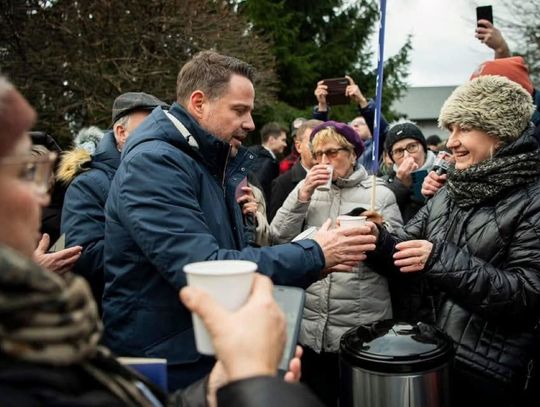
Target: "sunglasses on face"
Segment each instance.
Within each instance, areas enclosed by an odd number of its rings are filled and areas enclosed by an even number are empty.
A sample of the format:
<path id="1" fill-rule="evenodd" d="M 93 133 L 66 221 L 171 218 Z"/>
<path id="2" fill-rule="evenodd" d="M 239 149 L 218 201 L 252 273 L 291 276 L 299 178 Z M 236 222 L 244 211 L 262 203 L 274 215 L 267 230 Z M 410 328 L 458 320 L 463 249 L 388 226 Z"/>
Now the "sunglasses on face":
<path id="1" fill-rule="evenodd" d="M 322 159 L 323 155 L 327 155 L 325 156 L 330 159 L 336 158 L 339 152 L 342 151 L 347 151 L 347 148 L 341 147 L 342 148 L 324 150 L 316 151 L 314 151 L 312 155 L 315 160 L 319 161 Z"/>
<path id="2" fill-rule="evenodd" d="M 50 153 L 39 157 L 29 155 L 6 157 L 0 160 L 0 165 L 13 166 L 18 166 L 17 171 L 17 178 L 22 181 L 27 182 L 33 185 L 39 194 L 45 194 L 48 192 L 53 169 L 54 161 L 55 163 L 58 154 Z"/>
<path id="3" fill-rule="evenodd" d="M 404 152 L 406 151 L 411 154 L 417 152 L 419 149 L 420 145 L 421 144 L 417 142 L 413 142 L 408 144 L 403 148 L 398 148 L 394 149 L 391 151 L 391 155 L 394 159 L 398 159 L 404 156 Z"/>

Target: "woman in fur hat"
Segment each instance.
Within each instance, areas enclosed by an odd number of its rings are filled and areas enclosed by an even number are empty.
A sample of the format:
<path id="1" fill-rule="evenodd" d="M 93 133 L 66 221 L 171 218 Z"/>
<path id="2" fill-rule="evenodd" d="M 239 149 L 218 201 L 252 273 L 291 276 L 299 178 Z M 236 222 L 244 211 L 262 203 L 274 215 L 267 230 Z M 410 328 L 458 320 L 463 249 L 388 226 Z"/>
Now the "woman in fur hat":
<path id="1" fill-rule="evenodd" d="M 484 76 L 466 83 L 455 90 L 442 107 L 438 123 L 451 132 L 447 144 L 455 160 L 455 167 L 449 171 L 447 183 L 409 223 L 394 236 L 372 224 L 372 229 L 378 238 L 376 251 L 368 254 L 368 261 L 378 270 L 394 275 L 417 277 L 416 292 L 410 297 L 423 301 L 411 301 L 419 306 L 416 315 L 432 315 L 437 325 L 448 334 L 455 344 L 455 371 L 452 391 L 454 405 L 511 406 L 538 405 L 538 397 L 531 394 L 538 391 L 537 359 L 539 346 L 540 296 L 540 155 L 529 119 L 534 108 L 530 95 L 517 84 L 500 76 Z M 430 312 L 420 313 L 423 303 Z"/>

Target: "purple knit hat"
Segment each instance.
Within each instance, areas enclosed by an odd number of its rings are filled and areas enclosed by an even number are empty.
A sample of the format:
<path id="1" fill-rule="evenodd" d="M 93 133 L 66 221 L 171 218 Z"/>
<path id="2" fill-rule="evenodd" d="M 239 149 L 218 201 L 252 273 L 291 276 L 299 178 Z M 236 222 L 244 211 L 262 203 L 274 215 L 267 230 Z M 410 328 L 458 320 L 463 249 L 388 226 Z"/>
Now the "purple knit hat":
<path id="1" fill-rule="evenodd" d="M 322 130 L 328 128 L 333 128 L 336 132 L 344 137 L 347 141 L 353 145 L 357 158 L 360 157 L 364 150 L 364 144 L 360 137 L 353 128 L 348 125 L 344 123 L 333 121 L 327 121 L 313 128 L 310 137 L 310 141 L 312 141 L 317 133 Z"/>

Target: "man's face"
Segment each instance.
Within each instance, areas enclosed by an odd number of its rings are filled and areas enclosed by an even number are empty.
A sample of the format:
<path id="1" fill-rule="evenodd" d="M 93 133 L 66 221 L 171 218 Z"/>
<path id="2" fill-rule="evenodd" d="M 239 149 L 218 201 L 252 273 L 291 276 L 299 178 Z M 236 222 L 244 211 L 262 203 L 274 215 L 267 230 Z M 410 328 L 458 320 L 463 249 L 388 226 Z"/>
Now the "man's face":
<path id="1" fill-rule="evenodd" d="M 233 74 L 230 79 L 228 87 L 221 96 L 214 99 L 205 98 L 202 107 L 201 116 L 198 123 L 205 129 L 215 136 L 231 145 L 231 155 L 235 156 L 240 146 L 247 136 L 248 132 L 253 131 L 255 127 L 251 114 L 253 110 L 255 93 L 253 85 L 249 79 L 239 75 Z"/>
<path id="2" fill-rule="evenodd" d="M 359 116 L 354 119 L 351 123 L 351 127 L 355 130 L 362 140 L 367 140 L 371 138 L 372 136 L 368 126 L 365 120 L 362 116 Z"/>
<path id="3" fill-rule="evenodd" d="M 302 164 L 309 169 L 313 166 L 313 159 L 309 140 L 312 129 L 306 128 L 302 135 L 297 132 L 296 139 L 296 147 L 300 155 Z"/>
<path id="4" fill-rule="evenodd" d="M 283 130 L 278 137 L 270 136 L 269 139 L 269 146 L 270 150 L 276 154 L 282 154 L 284 150 L 287 146 L 286 134 Z"/>
<path id="5" fill-rule="evenodd" d="M 130 134 L 132 134 L 134 131 L 144 120 L 150 113 L 150 111 L 142 111 L 135 111 L 129 115 L 129 119 L 126 125 L 127 126 L 119 125 L 114 128 L 115 137 L 117 141 L 117 148 L 121 151 Z"/>

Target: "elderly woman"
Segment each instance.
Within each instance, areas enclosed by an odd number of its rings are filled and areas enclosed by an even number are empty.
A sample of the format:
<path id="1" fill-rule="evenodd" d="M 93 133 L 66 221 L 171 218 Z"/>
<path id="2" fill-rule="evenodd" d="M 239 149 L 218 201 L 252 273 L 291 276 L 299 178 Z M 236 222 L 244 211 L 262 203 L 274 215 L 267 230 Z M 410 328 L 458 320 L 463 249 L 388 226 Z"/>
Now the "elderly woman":
<path id="1" fill-rule="evenodd" d="M 188 307 L 202 317 L 212 333 L 219 360 L 210 377 L 168 397 L 145 378 L 119 364 L 106 348 L 98 346 L 101 330 L 96 304 L 84 279 L 69 273 L 60 275 L 44 270 L 30 260 L 39 234 L 41 209 L 49 202 L 48 183 L 54 161 L 54 155 L 36 157 L 30 154 L 31 142 L 27 132 L 35 121 L 35 111 L 6 79 L 0 76 L 0 336 L 0 406 L 15 406 L 62 405 L 69 406 L 170 406 L 216 405 L 216 387 L 218 405 L 253 406 L 265 405 L 271 399 L 280 405 L 318 406 L 318 401 L 304 389 L 274 377 L 283 347 L 285 328 L 283 315 L 271 296 L 271 282 L 265 277 L 257 275 L 250 298 L 237 313 L 227 313 L 203 293 L 192 288 L 183 288 L 182 298 Z M 291 369 L 285 376 L 285 381 L 298 381 L 299 368 L 298 354 L 291 362 Z M 248 335 L 237 327 L 246 325 L 253 327 Z M 253 337 L 258 338 L 258 345 L 253 348 Z"/>
<path id="2" fill-rule="evenodd" d="M 386 280 L 361 262 L 352 272 L 332 273 L 308 287 L 299 342 L 306 347 L 303 363 L 303 376 L 306 382 L 329 405 L 336 405 L 337 395 L 339 341 L 344 332 L 357 325 L 392 317 L 391 302 Z M 329 218 L 335 221 L 338 216 L 347 213 L 356 208 L 370 208 L 372 182 L 364 168 L 354 169 L 357 157 L 363 152 L 363 143 L 355 131 L 346 124 L 328 121 L 314 128 L 311 134 L 313 156 L 317 163 L 289 195 L 271 223 L 273 237 L 281 242 L 290 241 L 303 230 L 313 226 L 320 227 Z M 381 180 L 377 186 L 376 207 L 388 227 L 395 228 L 402 225 L 400 213 L 393 194 Z M 324 191 L 316 188 L 327 183 L 328 176 L 327 165 L 333 165 L 332 184 L 330 190 Z"/>
<path id="3" fill-rule="evenodd" d="M 378 237 L 377 250 L 368 254 L 368 262 L 378 270 L 401 275 L 417 276 L 420 284 L 412 298 L 421 296 L 423 300 L 411 302 L 424 305 L 424 314 L 433 316 L 438 326 L 450 336 L 455 345 L 454 405 L 511 406 L 538 405 L 538 398 L 532 403 L 531 391 L 538 391 L 537 358 L 540 341 L 538 327 L 540 315 L 540 155 L 529 120 L 533 109 L 530 95 L 517 84 L 499 76 L 484 76 L 458 87 L 442 107 L 438 123 L 451 131 L 447 144 L 455 159 L 455 167 L 449 171 L 447 183 L 409 223 L 394 236 L 372 224 L 372 229 Z"/>

